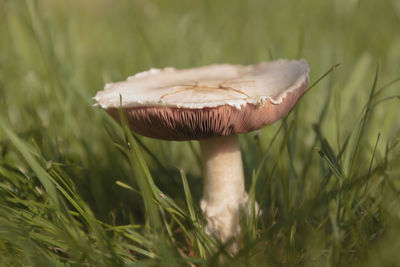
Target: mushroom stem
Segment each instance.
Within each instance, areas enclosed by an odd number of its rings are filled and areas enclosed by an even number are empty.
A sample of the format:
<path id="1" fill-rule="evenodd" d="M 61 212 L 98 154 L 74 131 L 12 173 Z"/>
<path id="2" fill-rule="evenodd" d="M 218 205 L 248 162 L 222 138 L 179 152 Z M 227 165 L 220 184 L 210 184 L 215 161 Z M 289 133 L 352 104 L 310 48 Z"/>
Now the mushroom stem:
<path id="1" fill-rule="evenodd" d="M 204 186 L 203 197 L 200 204 L 202 210 L 207 221 L 205 230 L 208 235 L 215 236 L 220 242 L 224 243 L 232 239 L 237 239 L 240 235 L 240 223 L 239 225 L 240 210 L 245 204 L 248 197 L 245 191 L 242 161 L 237 134 L 225 137 L 217 137 L 200 141 L 204 171 Z M 234 243 L 230 250 L 237 251 L 237 242 Z"/>

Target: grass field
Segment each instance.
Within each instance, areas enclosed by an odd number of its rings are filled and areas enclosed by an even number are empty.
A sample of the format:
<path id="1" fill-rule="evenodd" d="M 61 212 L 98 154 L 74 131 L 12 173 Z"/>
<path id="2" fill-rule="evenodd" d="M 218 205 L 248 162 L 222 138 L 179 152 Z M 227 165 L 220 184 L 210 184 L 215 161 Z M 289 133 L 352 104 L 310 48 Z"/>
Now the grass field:
<path id="1" fill-rule="evenodd" d="M 48 0 L 0 0 L 0 266 L 337 266 L 400 266 L 400 82 L 400 0 L 321 0 L 249 1 L 121 0 L 52 1 Z M 108 82 L 121 80 L 139 71 L 170 66 L 184 68 L 216 63 L 253 64 L 279 58 L 305 58 L 310 66 L 310 86 L 329 73 L 307 92 L 291 113 L 284 119 L 264 129 L 240 136 L 248 190 L 261 206 L 263 214 L 242 219 L 243 238 L 242 249 L 233 258 L 202 233 L 203 220 L 199 206 L 202 188 L 202 176 L 198 142 L 167 142 L 142 137 L 124 130 L 103 111 L 93 107 L 92 96 Z"/>

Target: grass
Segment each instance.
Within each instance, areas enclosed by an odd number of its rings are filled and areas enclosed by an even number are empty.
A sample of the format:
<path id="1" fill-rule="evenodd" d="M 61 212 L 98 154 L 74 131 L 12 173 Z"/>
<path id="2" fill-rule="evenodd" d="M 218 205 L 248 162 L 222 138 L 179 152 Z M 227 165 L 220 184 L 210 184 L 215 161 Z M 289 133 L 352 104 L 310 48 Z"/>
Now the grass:
<path id="1" fill-rule="evenodd" d="M 400 82 L 400 11 L 398 1 L 355 0 L 245 1 L 122 0 L 117 2 L 108 0 L 68 1 L 31 0 L 25 1 L 0 0 L 0 266 L 282 266 L 396 266 L 400 261 L 400 145 L 399 94 Z M 134 73 L 153 67 L 174 66 L 180 68 L 223 62 L 238 64 L 249 64 L 280 58 L 306 58 L 311 68 L 311 84 L 318 81 L 306 94 L 286 118 L 261 130 L 240 136 L 250 199 L 259 202 L 263 214 L 252 213 L 242 219 L 243 241 L 239 254 L 231 257 L 201 231 L 203 222 L 199 206 L 202 188 L 199 148 L 197 142 L 167 142 L 141 137 L 118 125 L 101 110 L 92 107 L 91 97 L 108 82 L 121 80 Z"/>

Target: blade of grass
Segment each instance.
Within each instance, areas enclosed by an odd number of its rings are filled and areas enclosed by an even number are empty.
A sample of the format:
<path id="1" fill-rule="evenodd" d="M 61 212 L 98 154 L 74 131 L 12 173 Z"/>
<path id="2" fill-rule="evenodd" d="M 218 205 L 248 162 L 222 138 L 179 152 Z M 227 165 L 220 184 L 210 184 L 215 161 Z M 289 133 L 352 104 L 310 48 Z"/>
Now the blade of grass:
<path id="1" fill-rule="evenodd" d="M 364 115 L 361 122 L 361 125 L 359 129 L 358 134 L 356 138 L 356 145 L 355 145 L 351 159 L 350 172 L 349 170 L 348 177 L 351 179 L 354 175 L 355 169 L 356 171 L 356 166 L 357 162 L 358 162 L 361 145 L 366 128 L 368 119 L 369 119 L 369 115 L 371 110 L 371 106 L 377 84 L 379 71 L 379 64 L 376 69 L 374 80 L 370 92 L 365 111 Z"/>
<path id="2" fill-rule="evenodd" d="M 144 202 L 145 208 L 151 227 L 152 232 L 156 235 L 160 246 L 160 266 L 173 266 L 177 265 L 177 260 L 176 255 L 168 245 L 163 232 L 162 225 L 162 221 L 155 201 L 154 203 L 153 198 L 159 199 L 159 193 L 155 186 L 149 169 L 141 153 L 136 140 L 131 133 L 127 125 L 127 122 L 121 106 L 119 109 L 121 125 L 124 132 L 128 147 L 130 150 L 129 157 L 129 161 L 133 170 L 136 172 L 136 180 L 141 191 Z M 122 104 L 122 96 L 120 100 Z"/>
<path id="3" fill-rule="evenodd" d="M 56 187 L 51 180 L 53 180 L 48 173 L 39 165 L 35 159 L 31 154 L 25 143 L 20 139 L 19 139 L 17 135 L 8 128 L 2 118 L 0 118 L 0 127 L 21 154 L 28 164 L 32 169 L 35 173 L 47 192 L 48 192 L 50 198 L 57 208 L 61 207 L 60 201 L 57 192 Z"/>
<path id="4" fill-rule="evenodd" d="M 200 229 L 200 223 L 197 218 L 193 203 L 191 194 L 189 186 L 186 175 L 183 169 L 179 169 L 181 176 L 184 191 L 186 200 L 186 203 L 188 208 L 191 221 L 195 227 L 195 228 Z M 198 238 L 196 238 L 196 244 L 201 258 L 205 258 L 206 255 L 205 250 L 202 244 Z"/>

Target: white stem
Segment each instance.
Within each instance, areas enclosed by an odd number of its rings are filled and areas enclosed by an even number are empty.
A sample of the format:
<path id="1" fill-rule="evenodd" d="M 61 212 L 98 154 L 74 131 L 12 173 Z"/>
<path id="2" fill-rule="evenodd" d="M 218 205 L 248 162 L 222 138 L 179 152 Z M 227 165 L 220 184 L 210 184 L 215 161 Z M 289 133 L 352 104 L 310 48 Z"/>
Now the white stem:
<path id="1" fill-rule="evenodd" d="M 245 204 L 247 200 L 247 195 L 245 191 L 244 178 L 241 155 L 237 135 L 223 137 L 218 137 L 200 141 L 204 170 L 204 190 L 202 199 L 200 205 L 207 221 L 206 229 L 206 233 L 213 236 L 214 235 L 223 243 L 232 238 L 237 239 L 240 235 L 240 223 L 239 225 L 240 210 Z"/>

